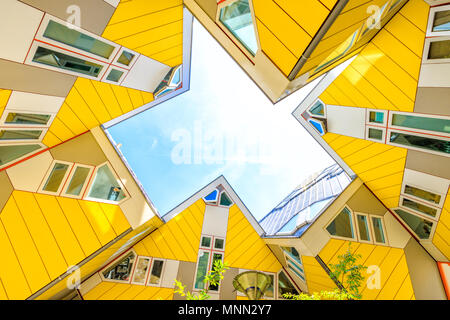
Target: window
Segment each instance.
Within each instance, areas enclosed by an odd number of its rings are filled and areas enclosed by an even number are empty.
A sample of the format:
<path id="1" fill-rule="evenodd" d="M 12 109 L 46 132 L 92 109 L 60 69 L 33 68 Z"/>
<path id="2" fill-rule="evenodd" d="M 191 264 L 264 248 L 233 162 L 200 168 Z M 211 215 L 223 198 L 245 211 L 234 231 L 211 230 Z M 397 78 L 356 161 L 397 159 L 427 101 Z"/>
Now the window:
<path id="1" fill-rule="evenodd" d="M 401 205 L 405 207 L 413 210 L 419 213 L 424 214 L 431 217 L 436 217 L 438 210 L 420 203 L 404 197 L 401 197 Z"/>
<path id="2" fill-rule="evenodd" d="M 326 128 L 325 121 L 323 120 L 311 118 L 310 117 L 307 121 L 311 124 L 315 131 L 317 131 L 320 135 L 324 135 L 326 132 Z"/>
<path id="3" fill-rule="evenodd" d="M 213 203 L 217 202 L 219 193 L 220 192 L 216 189 L 213 191 L 205 197 L 204 198 L 205 202 L 209 203 Z"/>
<path id="4" fill-rule="evenodd" d="M 201 239 L 196 272 L 194 280 L 194 290 L 200 290 L 205 289 L 207 284 L 209 286 L 209 290 L 215 291 L 219 291 L 219 286 L 212 286 L 204 282 L 205 277 L 208 273 L 208 271 L 213 270 L 214 262 L 218 260 L 223 261 L 223 256 L 225 243 L 225 239 L 218 237 L 202 235 Z"/>
<path id="5" fill-rule="evenodd" d="M 429 202 L 436 205 L 439 205 L 441 201 L 442 196 L 422 189 L 417 187 L 416 187 L 406 184 L 404 189 L 404 193 Z"/>
<path id="6" fill-rule="evenodd" d="M 151 260 L 149 257 L 145 257 L 139 256 L 137 260 L 135 269 L 133 274 L 132 283 L 135 284 L 145 285 L 145 281 L 146 282 L 149 269 L 149 267 Z"/>
<path id="7" fill-rule="evenodd" d="M 73 172 L 69 178 L 69 182 L 67 187 L 64 193 L 68 196 L 78 197 L 82 195 L 82 191 L 85 189 L 87 180 L 93 168 L 81 165 L 75 165 L 75 168 L 71 171 Z"/>
<path id="8" fill-rule="evenodd" d="M 312 116 L 326 117 L 325 116 L 325 106 L 323 102 L 319 100 L 318 99 L 308 111 L 311 115 Z"/>
<path id="9" fill-rule="evenodd" d="M 223 261 L 223 255 L 224 254 L 220 253 L 213 252 L 212 260 L 210 268 L 210 270 L 212 270 L 216 261 Z M 209 284 L 209 290 L 214 291 L 219 291 L 219 285 L 215 285 Z"/>
<path id="10" fill-rule="evenodd" d="M 43 134 L 43 130 L 29 130 L 7 129 L 0 129 L 0 141 L 4 141 L 25 140 L 39 140 L 42 134 Z"/>
<path id="11" fill-rule="evenodd" d="M 22 144 L 18 145 L 0 145 L 0 167 L 5 165 L 21 158 L 29 154 L 42 148 L 42 146 L 38 144 Z"/>
<path id="12" fill-rule="evenodd" d="M 450 10 L 446 10 L 442 11 L 439 11 L 435 13 L 433 23 L 432 31 L 435 32 L 450 31 Z"/>
<path id="13" fill-rule="evenodd" d="M 27 113 L 9 112 L 6 117 L 5 122 L 5 124 L 24 125 L 39 125 L 46 126 L 50 122 L 49 121 L 52 116 L 47 114 L 37 114 Z"/>
<path id="14" fill-rule="evenodd" d="M 373 227 L 374 235 L 374 242 L 380 244 L 385 244 L 386 242 L 385 238 L 384 229 L 382 221 L 383 220 L 379 217 L 374 217 L 372 216 L 371 218 Z"/>
<path id="15" fill-rule="evenodd" d="M 394 211 L 406 224 L 418 237 L 420 239 L 425 240 L 429 239 L 432 231 L 433 226 L 433 222 L 421 217 L 415 215 L 404 210 L 400 209 L 394 209 Z"/>
<path id="16" fill-rule="evenodd" d="M 45 183 L 42 188 L 43 193 L 59 194 L 60 190 L 62 187 L 62 183 L 65 179 L 69 173 L 69 168 L 71 165 L 67 163 L 55 162 L 47 178 Z"/>
<path id="17" fill-rule="evenodd" d="M 232 205 L 233 203 L 226 193 L 223 191 L 221 194 L 220 201 L 220 205 L 222 206 L 226 206 L 228 207 Z"/>
<path id="18" fill-rule="evenodd" d="M 380 129 L 368 127 L 367 135 L 367 139 L 369 140 L 373 140 L 377 142 L 382 141 L 384 141 L 384 130 L 382 129 Z"/>
<path id="19" fill-rule="evenodd" d="M 283 298 L 283 294 L 290 294 L 299 295 L 298 291 L 284 271 L 280 271 L 278 275 L 278 296 L 279 298 Z"/>
<path id="20" fill-rule="evenodd" d="M 119 57 L 117 61 L 119 63 L 123 65 L 129 66 L 133 60 L 135 56 L 135 55 L 129 52 L 124 50 Z"/>
<path id="21" fill-rule="evenodd" d="M 289 263 L 287 264 L 289 270 L 290 270 L 297 276 L 302 280 L 305 281 L 305 279 L 303 275 L 303 270 L 301 270 L 293 264 Z M 289 258 L 288 261 L 289 262 Z"/>
<path id="22" fill-rule="evenodd" d="M 112 69 L 108 75 L 106 79 L 107 81 L 116 82 L 116 84 L 120 80 L 124 73 L 125 72 L 120 71 L 116 69 Z"/>
<path id="23" fill-rule="evenodd" d="M 254 56 L 257 52 L 258 48 L 250 7 L 248 0 L 238 0 L 220 9 L 220 15 L 219 20 L 244 47 Z"/>
<path id="24" fill-rule="evenodd" d="M 122 259 L 118 262 L 109 267 L 105 268 L 107 269 L 101 273 L 105 280 L 111 280 L 117 282 L 123 282 L 130 283 L 131 274 L 136 257 L 136 255 L 132 250 Z"/>
<path id="25" fill-rule="evenodd" d="M 150 273 L 149 284 L 149 285 L 153 285 L 156 286 L 160 284 L 163 268 L 164 264 L 164 260 L 158 259 L 153 259 L 152 268 Z"/>
<path id="26" fill-rule="evenodd" d="M 450 40 L 439 40 L 437 41 L 431 41 L 429 47 L 428 55 L 428 59 L 433 59 L 431 60 L 438 59 L 446 59 L 450 58 Z"/>
<path id="27" fill-rule="evenodd" d="M 111 45 L 85 34 L 78 31 L 74 28 L 70 28 L 64 25 L 54 21 L 50 20 L 45 31 L 43 35 L 46 38 L 51 39 L 70 46 L 99 56 L 108 59 L 114 51 L 115 47 Z"/>
<path id="28" fill-rule="evenodd" d="M 201 247 L 206 248 L 211 248 L 211 237 L 206 236 L 202 236 L 201 243 Z"/>
<path id="29" fill-rule="evenodd" d="M 224 239 L 216 238 L 215 237 L 214 249 L 216 249 L 223 250 L 224 248 L 224 244 L 225 240 Z"/>
<path id="30" fill-rule="evenodd" d="M 89 191 L 88 196 L 90 198 L 98 199 L 115 202 L 119 202 L 126 197 L 121 185 L 118 180 L 112 172 L 108 164 L 104 164 L 96 170 L 94 179 Z"/>
<path id="31" fill-rule="evenodd" d="M 369 123 L 382 124 L 386 123 L 385 122 L 385 112 L 369 111 Z"/>
<path id="32" fill-rule="evenodd" d="M 392 126 L 395 126 L 409 128 L 423 130 L 443 133 L 450 134 L 450 119 L 438 118 L 434 118 L 430 117 L 401 114 L 394 113 L 392 116 Z"/>
<path id="33" fill-rule="evenodd" d="M 104 66 L 95 63 L 78 58 L 59 52 L 46 48 L 38 46 L 36 51 L 32 60 L 33 62 L 53 67 L 60 69 L 69 71 L 97 78 Z"/>
<path id="34" fill-rule="evenodd" d="M 442 139 L 433 138 L 426 136 L 414 134 L 408 134 L 392 131 L 390 134 L 390 143 L 408 147 L 416 148 L 435 152 L 442 153 L 447 155 L 450 154 L 450 141 Z"/>
<path id="35" fill-rule="evenodd" d="M 356 219 L 359 238 L 360 241 L 365 241 L 370 242 L 371 240 L 368 222 L 368 215 L 356 214 Z"/>
<path id="36" fill-rule="evenodd" d="M 287 255 L 295 260 L 298 264 L 302 265 L 302 264 L 299 252 L 293 247 L 289 247 L 281 246 L 281 248 Z"/>
<path id="37" fill-rule="evenodd" d="M 205 284 L 203 281 L 208 272 L 209 264 L 210 252 L 208 251 L 200 251 L 198 259 L 197 268 L 194 286 L 195 289 L 205 289 Z"/>
<path id="38" fill-rule="evenodd" d="M 337 215 L 337 216 L 328 226 L 326 229 L 331 235 L 346 238 L 354 238 L 353 224 L 352 219 L 352 214 L 350 210 L 346 207 Z"/>

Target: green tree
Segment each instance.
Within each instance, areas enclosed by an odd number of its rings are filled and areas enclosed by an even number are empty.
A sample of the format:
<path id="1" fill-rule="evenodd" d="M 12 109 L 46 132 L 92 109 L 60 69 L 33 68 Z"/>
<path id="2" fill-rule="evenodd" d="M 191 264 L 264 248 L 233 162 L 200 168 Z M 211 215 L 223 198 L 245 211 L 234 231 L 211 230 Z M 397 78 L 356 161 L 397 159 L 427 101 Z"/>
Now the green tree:
<path id="1" fill-rule="evenodd" d="M 175 293 L 182 295 L 180 296 L 185 296 L 187 300 L 207 300 L 211 297 L 208 295 L 209 287 L 211 286 L 215 287 L 219 286 L 220 282 L 224 277 L 223 275 L 225 271 L 229 269 L 228 265 L 220 260 L 215 260 L 213 264 L 213 270 L 208 271 L 208 273 L 205 277 L 203 281 L 206 285 L 206 289 L 201 290 L 199 294 L 194 294 L 189 291 L 186 291 L 186 287 L 179 281 L 175 279 Z"/>

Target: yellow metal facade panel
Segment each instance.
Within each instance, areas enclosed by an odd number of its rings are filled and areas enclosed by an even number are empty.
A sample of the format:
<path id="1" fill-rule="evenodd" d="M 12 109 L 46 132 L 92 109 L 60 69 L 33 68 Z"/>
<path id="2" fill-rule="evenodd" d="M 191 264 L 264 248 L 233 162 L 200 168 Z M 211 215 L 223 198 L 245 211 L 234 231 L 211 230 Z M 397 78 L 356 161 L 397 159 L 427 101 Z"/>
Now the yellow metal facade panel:
<path id="1" fill-rule="evenodd" d="M 450 191 L 446 197 L 446 198 L 436 229 L 435 233 L 433 237 L 433 243 L 450 261 L 450 201 Z"/>
<path id="2" fill-rule="evenodd" d="M 333 290 L 337 288 L 335 284 L 314 257 L 306 256 L 302 256 L 302 260 L 304 268 L 308 291 L 311 294 L 315 292 L 319 292 L 325 290 Z"/>
<path id="3" fill-rule="evenodd" d="M 183 7 L 182 0 L 170 0 L 166 1 L 150 0 L 122 0 L 117 7 L 102 36 L 105 38 L 115 42 L 142 54 L 148 57 L 171 66 L 175 66 L 182 63 L 183 46 L 183 40 L 182 36 L 183 30 Z"/>
<path id="4" fill-rule="evenodd" d="M 281 265 L 269 248 L 257 233 L 241 211 L 235 204 L 230 209 L 227 230 L 227 237 L 225 249 L 224 261 L 228 263 L 231 267 L 245 269 L 257 270 L 269 272 L 277 272 L 281 269 Z"/>
<path id="5" fill-rule="evenodd" d="M 368 281 L 371 284 L 376 282 L 368 278 L 375 274 L 364 274 L 365 280 L 361 288 L 363 299 L 377 299 L 381 300 L 394 299 L 408 300 L 414 297 L 414 294 L 404 252 L 402 249 L 388 247 L 362 243 L 351 241 L 351 251 L 362 256 L 357 262 L 367 267 L 372 266 L 376 266 L 380 268 L 380 287 L 375 287 L 367 286 Z M 348 248 L 349 241 L 334 239 L 330 239 L 326 246 L 322 249 L 319 255 L 326 264 L 334 264 L 338 262 L 338 256 L 346 252 Z"/>
<path id="6" fill-rule="evenodd" d="M 171 300 L 173 297 L 173 289 L 149 286 L 145 286 L 108 282 L 102 282 L 96 286 L 85 295 L 82 297 L 86 300 Z"/>
<path id="7" fill-rule="evenodd" d="M 12 92 L 13 91 L 9 90 L 0 89 L 0 117 L 1 117 L 6 106 L 8 102 L 10 96 Z"/>

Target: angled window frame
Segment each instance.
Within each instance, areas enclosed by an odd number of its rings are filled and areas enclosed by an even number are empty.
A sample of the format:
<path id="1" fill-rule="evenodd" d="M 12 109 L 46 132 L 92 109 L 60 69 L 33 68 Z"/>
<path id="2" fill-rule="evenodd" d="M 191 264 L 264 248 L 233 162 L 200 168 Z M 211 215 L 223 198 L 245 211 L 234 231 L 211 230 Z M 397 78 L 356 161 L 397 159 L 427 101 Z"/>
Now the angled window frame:
<path id="1" fill-rule="evenodd" d="M 439 221 L 442 209 L 436 206 L 431 205 L 423 200 L 417 200 L 412 197 L 408 195 L 400 194 L 399 201 L 399 208 L 405 210 L 409 210 L 407 211 L 413 212 L 417 215 L 432 221 Z M 403 201 L 404 199 L 423 205 L 432 209 L 436 210 L 436 214 L 433 218 L 432 216 L 425 213 L 409 207 L 403 205 Z"/>
<path id="2" fill-rule="evenodd" d="M 214 188 L 214 189 L 210 191 L 204 196 L 202 198 L 206 204 L 213 205 L 217 204 L 220 198 L 220 194 L 221 192 L 218 188 Z M 210 194 L 214 192 L 215 191 L 217 192 L 216 197 L 214 200 L 207 200 L 206 197 L 210 195 Z"/>
<path id="3" fill-rule="evenodd" d="M 315 117 L 321 119 L 327 119 L 327 105 L 319 98 L 317 98 L 306 110 L 307 114 L 311 117 L 313 118 Z M 323 105 L 324 115 L 321 115 L 313 114 L 310 110 L 319 102 Z"/>
<path id="4" fill-rule="evenodd" d="M 428 58 L 431 45 L 431 43 L 435 42 L 446 41 L 450 41 L 450 35 L 446 35 L 448 36 L 437 36 L 425 39 L 424 48 L 422 59 L 422 64 L 446 64 L 450 63 L 450 58 L 434 59 Z"/>
<path id="5" fill-rule="evenodd" d="M 353 211 L 346 203 L 328 222 L 328 223 L 324 225 L 323 229 L 329 236 L 329 237 L 337 239 L 349 241 L 351 240 L 358 241 L 358 236 L 356 232 L 355 224 L 355 216 Z M 352 238 L 343 237 L 341 236 L 331 235 L 327 229 L 327 228 L 337 217 L 344 209 L 345 207 L 350 213 L 350 218 L 353 236 Z"/>
<path id="6" fill-rule="evenodd" d="M 389 246 L 389 241 L 386 229 L 385 221 L 384 220 L 384 216 L 370 214 L 368 215 L 369 219 L 369 226 L 372 238 L 372 243 L 376 245 L 385 246 Z M 376 218 L 380 219 L 382 228 L 383 234 L 385 241 L 385 243 L 379 242 L 376 240 L 375 233 L 375 227 L 374 227 L 372 218 Z"/>
<path id="7" fill-rule="evenodd" d="M 0 118 L 0 127 L 17 128 L 34 128 L 38 129 L 43 128 L 49 128 L 51 125 L 56 116 L 56 113 L 46 112 L 33 111 L 25 110 L 21 110 L 14 108 L 5 108 Z M 28 114 L 39 115 L 51 116 L 50 117 L 46 124 L 22 124 L 10 123 L 6 123 L 6 119 L 10 113 Z"/>
<path id="8" fill-rule="evenodd" d="M 133 271 L 130 278 L 131 279 L 130 283 L 136 285 L 140 285 L 144 286 L 147 284 L 148 278 L 150 271 L 151 266 L 153 261 L 153 258 L 148 256 L 144 256 L 138 255 L 135 262 L 135 268 L 134 266 Z M 143 283 L 141 282 L 133 281 L 136 279 L 134 279 L 136 272 L 137 266 L 138 268 L 138 263 L 140 259 L 149 259 L 149 261 L 147 265 L 147 270 L 146 270 Z"/>
<path id="9" fill-rule="evenodd" d="M 441 208 L 443 208 L 444 202 L 445 204 L 446 194 L 439 192 L 433 191 L 428 188 L 424 187 L 420 184 L 420 181 L 415 182 L 411 182 L 411 180 L 405 181 L 407 180 L 403 179 L 402 184 L 401 195 L 405 196 L 415 201 L 421 201 L 430 206 Z M 439 203 L 433 202 L 427 200 L 413 195 L 408 193 L 407 194 L 405 190 L 407 185 L 424 191 L 427 192 L 435 194 L 440 196 L 440 200 Z M 447 185 L 447 189 L 448 191 L 448 187 Z"/>
<path id="10" fill-rule="evenodd" d="M 44 177 L 39 187 L 38 192 L 39 193 L 50 195 L 59 196 L 61 193 L 73 168 L 75 164 L 76 163 L 59 160 L 53 160 Z M 44 190 L 44 188 L 56 164 L 61 164 L 68 165 L 68 168 L 65 173 L 62 179 L 57 191 L 55 192 Z"/>
<path id="11" fill-rule="evenodd" d="M 366 140 L 384 144 L 386 140 L 386 129 L 385 127 L 381 127 L 369 125 L 366 125 L 365 134 L 365 138 Z M 380 130 L 382 133 L 382 135 L 381 140 L 376 139 L 369 136 L 370 129 Z"/>
<path id="12" fill-rule="evenodd" d="M 449 120 L 450 122 L 450 118 L 449 116 L 429 114 L 417 113 L 411 112 L 393 111 L 389 112 L 388 126 L 390 130 L 401 131 L 409 133 L 418 134 L 424 134 L 433 137 L 438 137 L 444 139 L 450 139 L 450 133 L 444 133 L 446 132 L 427 130 L 423 129 L 409 128 L 411 127 L 393 125 L 393 119 L 394 115 L 400 115 L 411 116 L 421 118 L 421 117 L 426 118 Z"/>
<path id="13" fill-rule="evenodd" d="M 433 25 L 435 20 L 435 16 L 437 12 L 446 11 L 450 10 L 450 4 L 445 4 L 447 5 L 440 5 L 433 7 L 430 8 L 426 36 L 431 37 L 450 36 L 450 30 L 448 31 L 433 31 Z"/>
<path id="14" fill-rule="evenodd" d="M 153 257 L 149 267 L 148 276 L 147 280 L 146 281 L 146 286 L 157 287 L 161 287 L 162 281 L 166 267 L 167 263 L 166 262 L 167 259 Z M 155 261 L 160 261 L 163 263 L 162 266 L 161 272 L 158 283 L 156 284 L 150 282 L 151 280 L 151 274 L 154 267 Z"/>
<path id="15" fill-rule="evenodd" d="M 103 82 L 115 85 L 121 85 L 125 78 L 128 74 L 129 70 L 121 68 L 116 66 L 110 65 L 105 72 L 101 82 Z M 113 70 L 117 71 L 122 72 L 122 74 L 117 82 L 113 81 L 107 79 L 109 75 Z"/>
<path id="16" fill-rule="evenodd" d="M 33 144 L 42 141 L 49 129 L 49 127 L 33 127 L 13 126 L 15 127 L 7 126 L 0 126 L 0 131 L 41 131 L 38 138 L 34 139 L 10 139 L 0 140 L 0 145 L 15 143 L 20 143 L 22 142 L 26 144 Z"/>
<path id="17" fill-rule="evenodd" d="M 136 263 L 138 258 L 139 257 L 134 249 L 135 248 L 131 248 L 122 253 L 121 255 L 114 259 L 101 269 L 98 273 L 103 281 L 106 282 L 123 283 L 127 284 L 131 284 L 132 279 L 134 274 L 134 271 L 136 267 Z M 123 259 L 126 258 L 132 252 L 135 256 L 132 268 L 130 271 L 130 277 L 128 281 L 123 280 L 109 279 L 104 277 L 103 273 L 109 268 L 120 262 L 122 258 Z"/>
<path id="18" fill-rule="evenodd" d="M 1 144 L 0 145 L 3 147 L 11 146 L 32 145 L 37 145 L 41 147 L 29 153 L 19 157 L 2 165 L 0 163 L 0 169 L 2 169 L 20 161 L 38 153 L 47 148 L 42 142 L 13 142 L 15 143 Z"/>
<path id="19" fill-rule="evenodd" d="M 356 230 L 358 241 L 358 242 L 370 244 L 373 244 L 374 242 L 373 232 L 371 226 L 370 226 L 372 222 L 370 218 L 370 215 L 366 213 L 358 212 L 354 211 L 356 226 Z M 358 215 L 366 217 L 367 229 L 369 240 L 362 240 L 360 234 L 360 230 L 358 222 Z"/>
<path id="20" fill-rule="evenodd" d="M 418 241 L 428 243 L 432 243 L 437 226 L 438 222 L 418 214 L 412 211 L 407 208 L 402 207 L 398 207 L 394 208 L 391 210 L 399 220 L 400 221 L 401 221 L 403 226 L 407 228 L 412 234 L 414 234 Z M 429 238 L 427 239 L 421 239 L 417 234 L 402 218 L 396 211 L 396 210 L 400 210 L 404 211 L 409 214 L 432 223 L 432 225 Z"/>
<path id="21" fill-rule="evenodd" d="M 366 125 L 376 126 L 381 127 L 385 127 L 386 129 L 388 117 L 388 110 L 378 109 L 367 109 L 366 112 Z M 383 113 L 383 122 L 381 123 L 375 122 L 371 122 L 370 119 L 370 113 L 373 113 L 371 112 L 379 113 Z"/>
<path id="22" fill-rule="evenodd" d="M 276 300 L 287 300 L 282 297 L 280 297 L 281 295 L 279 291 L 279 277 L 280 273 L 284 273 L 284 274 L 289 281 L 292 286 L 296 289 L 298 293 L 301 293 L 302 291 L 299 287 L 296 282 L 292 280 L 291 276 L 287 270 L 283 267 L 276 273 L 276 282 L 277 286 L 276 291 L 277 295 L 276 296 Z"/>
<path id="23" fill-rule="evenodd" d="M 125 47 L 121 46 L 116 55 L 113 59 L 112 64 L 112 66 L 117 67 L 128 70 L 128 71 L 131 70 L 137 61 L 141 54 L 134 51 Z M 119 62 L 118 61 L 124 51 L 126 51 L 134 55 L 129 65 L 128 66 Z"/>
<path id="24" fill-rule="evenodd" d="M 60 195 L 65 197 L 77 199 L 82 199 L 86 191 L 90 181 L 92 179 L 95 168 L 94 166 L 77 163 L 74 163 L 70 173 L 66 180 L 65 180 L 63 188 L 61 190 Z M 74 175 L 78 167 L 82 168 L 86 168 L 90 170 L 85 180 L 79 195 L 78 196 L 69 194 L 68 195 L 67 190 Z"/>

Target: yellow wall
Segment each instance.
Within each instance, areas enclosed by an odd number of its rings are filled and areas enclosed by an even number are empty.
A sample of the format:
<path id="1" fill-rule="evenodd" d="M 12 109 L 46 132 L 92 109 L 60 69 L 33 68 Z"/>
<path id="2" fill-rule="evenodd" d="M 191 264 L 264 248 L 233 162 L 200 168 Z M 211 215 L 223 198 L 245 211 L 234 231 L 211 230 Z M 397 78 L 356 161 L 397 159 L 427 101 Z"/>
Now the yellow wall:
<path id="1" fill-rule="evenodd" d="M 406 300 L 415 299 L 406 259 L 403 249 L 389 247 L 355 242 L 351 242 L 352 246 L 352 252 L 359 254 L 363 257 L 357 262 L 367 266 L 375 265 L 379 267 L 381 272 L 381 284 L 380 289 L 369 289 L 366 284 L 367 280 L 370 275 L 364 273 L 365 279 L 364 284 L 361 288 L 361 292 L 364 300 Z M 319 255 L 324 262 L 328 265 L 338 263 L 338 256 L 344 254 L 348 248 L 348 241 L 331 239 L 324 248 L 320 251 Z"/>
<path id="2" fill-rule="evenodd" d="M 45 136 L 43 142 L 46 146 L 51 147 L 89 130 L 154 100 L 153 99 L 153 94 L 141 91 L 91 80 L 79 77 L 72 88 Z"/>
<path id="3" fill-rule="evenodd" d="M 449 261 L 450 259 L 450 191 L 449 191 L 446 198 L 436 229 L 433 239 L 433 244 L 446 256 Z"/>
<path id="4" fill-rule="evenodd" d="M 103 37 L 117 43 L 167 65 L 172 66 L 176 66 L 182 64 L 183 45 L 183 9 L 182 0 L 121 0 L 112 17 L 104 31 Z"/>
<path id="5" fill-rule="evenodd" d="M 86 300 L 172 300 L 174 289 L 156 287 L 127 284 L 108 282 L 102 282 L 82 297 Z"/>
<path id="6" fill-rule="evenodd" d="M 77 264 L 125 231 L 130 227 L 120 208 L 116 205 L 102 204 L 94 202 L 19 191 L 14 191 L 0 214 L 0 245 L 5 263 L 0 270 L 1 283 L 8 299 L 24 299 L 40 289 L 62 274 L 67 271 L 68 267 Z"/>
<path id="7" fill-rule="evenodd" d="M 5 108 L 7 104 L 12 91 L 10 90 L 8 90 L 0 89 L 0 117 L 1 117 Z"/>
<path id="8" fill-rule="evenodd" d="M 333 290 L 337 288 L 335 284 L 328 275 L 323 268 L 317 261 L 315 257 L 307 256 L 302 256 L 302 260 L 304 268 L 305 276 L 306 281 L 309 293 L 311 294 L 315 292 L 319 292 L 324 290 L 326 291 Z"/>
<path id="9" fill-rule="evenodd" d="M 361 52 L 358 56 L 324 92 L 320 97 L 326 104 L 370 108 L 375 108 L 413 112 L 424 41 L 429 9 L 428 4 L 421 0 L 410 0 Z"/>

